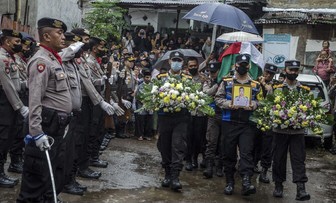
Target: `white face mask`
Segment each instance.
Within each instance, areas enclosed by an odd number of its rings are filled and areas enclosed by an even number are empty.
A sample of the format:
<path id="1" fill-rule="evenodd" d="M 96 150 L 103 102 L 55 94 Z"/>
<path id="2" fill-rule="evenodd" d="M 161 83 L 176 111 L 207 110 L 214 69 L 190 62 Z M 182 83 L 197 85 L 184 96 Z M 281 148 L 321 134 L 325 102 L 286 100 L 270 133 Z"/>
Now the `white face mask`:
<path id="1" fill-rule="evenodd" d="M 178 71 L 182 69 L 182 62 L 172 61 L 171 63 L 171 67 L 173 71 Z"/>

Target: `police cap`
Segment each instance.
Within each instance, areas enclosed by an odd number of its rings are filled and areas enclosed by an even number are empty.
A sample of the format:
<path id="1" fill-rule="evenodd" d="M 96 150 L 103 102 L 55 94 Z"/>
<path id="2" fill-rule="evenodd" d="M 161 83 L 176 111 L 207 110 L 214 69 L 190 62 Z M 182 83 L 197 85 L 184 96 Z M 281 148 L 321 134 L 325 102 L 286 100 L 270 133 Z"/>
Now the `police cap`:
<path id="1" fill-rule="evenodd" d="M 14 30 L 8 29 L 3 29 L 2 32 L 2 36 L 13 37 L 19 38 L 22 39 L 22 34 L 19 32 Z"/>
<path id="2" fill-rule="evenodd" d="M 217 72 L 220 68 L 221 67 L 221 63 L 219 62 L 212 62 L 208 64 L 209 70 L 209 71 L 213 73 Z"/>
<path id="3" fill-rule="evenodd" d="M 146 68 L 145 67 L 142 71 L 142 74 L 145 76 L 151 76 L 151 72 L 150 69 Z"/>
<path id="4" fill-rule="evenodd" d="M 39 19 L 37 23 L 38 25 L 38 29 L 48 27 L 53 28 L 57 28 L 61 29 L 65 32 L 67 31 L 67 27 L 65 23 L 60 20 L 57 19 L 44 17 L 44 18 Z"/>
<path id="5" fill-rule="evenodd" d="M 275 74 L 277 71 L 278 67 L 273 64 L 267 63 L 266 63 L 264 67 L 264 70 L 271 73 Z"/>
<path id="6" fill-rule="evenodd" d="M 71 32 L 78 36 L 89 36 L 90 38 L 90 34 L 89 31 L 83 28 L 76 28 L 71 31 Z"/>
<path id="7" fill-rule="evenodd" d="M 300 67 L 300 61 L 296 60 L 289 60 L 285 61 L 285 67 L 291 69 L 299 69 Z"/>
<path id="8" fill-rule="evenodd" d="M 179 58 L 183 60 L 184 59 L 184 55 L 179 51 L 172 51 L 170 54 L 170 58 L 169 56 L 170 59 Z"/>
<path id="9" fill-rule="evenodd" d="M 236 63 L 240 64 L 241 63 L 248 63 L 249 65 L 250 61 L 250 56 L 247 54 L 241 54 L 237 56 L 236 57 Z"/>
<path id="10" fill-rule="evenodd" d="M 81 41 L 81 37 L 78 36 L 71 32 L 65 32 L 64 34 L 66 42 L 67 41 L 76 42 Z"/>

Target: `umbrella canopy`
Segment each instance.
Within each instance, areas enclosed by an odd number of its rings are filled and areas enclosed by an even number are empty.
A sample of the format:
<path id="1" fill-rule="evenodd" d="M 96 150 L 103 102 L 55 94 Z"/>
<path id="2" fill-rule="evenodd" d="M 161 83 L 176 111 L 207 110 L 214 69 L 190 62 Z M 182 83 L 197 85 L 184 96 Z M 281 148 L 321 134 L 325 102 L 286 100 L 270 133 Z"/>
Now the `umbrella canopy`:
<path id="1" fill-rule="evenodd" d="M 259 35 L 249 33 L 241 31 L 238 32 L 224 33 L 217 38 L 216 41 L 221 42 L 227 43 L 242 42 L 249 42 L 255 44 L 264 42 L 264 39 Z"/>
<path id="2" fill-rule="evenodd" d="M 197 6 L 187 13 L 183 18 L 193 20 L 204 22 L 216 25 L 220 25 L 226 27 L 250 33 L 259 34 L 254 24 L 250 18 L 241 10 L 233 6 L 221 3 L 205 3 Z"/>
<path id="3" fill-rule="evenodd" d="M 170 69 L 168 68 L 170 68 L 169 64 L 169 60 L 170 54 L 172 51 L 177 51 L 181 52 L 184 56 L 184 60 L 186 61 L 189 57 L 193 57 L 197 58 L 198 62 L 198 64 L 202 63 L 204 60 L 201 54 L 197 53 L 195 50 L 189 49 L 175 49 L 177 50 L 172 50 L 168 51 L 160 58 L 158 60 L 153 66 L 153 68 L 155 68 L 159 69 L 163 67 Z"/>

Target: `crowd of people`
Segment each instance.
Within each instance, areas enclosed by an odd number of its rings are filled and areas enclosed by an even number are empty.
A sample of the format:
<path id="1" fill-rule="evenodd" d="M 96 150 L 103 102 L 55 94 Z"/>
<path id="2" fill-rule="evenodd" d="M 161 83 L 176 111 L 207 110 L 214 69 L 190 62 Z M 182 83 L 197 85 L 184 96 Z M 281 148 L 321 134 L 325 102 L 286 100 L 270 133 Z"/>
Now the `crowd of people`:
<path id="1" fill-rule="evenodd" d="M 43 18 L 38 21 L 39 44 L 31 37 L 11 29 L 3 29 L 1 37 L 0 62 L 1 73 L 0 108 L 0 187 L 15 187 L 20 180 L 7 176 L 4 167 L 9 152 L 10 162 L 8 171 L 22 174 L 21 187 L 17 202 L 53 202 L 53 191 L 45 151 L 49 152 L 54 175 L 57 195 L 61 192 L 82 196 L 88 188 L 75 180 L 77 176 L 90 179 L 98 179 L 102 174 L 91 167 L 107 168 L 108 163 L 100 158 L 100 153 L 104 151 L 113 137 L 122 138 L 136 137 L 139 141 L 157 139 L 157 145 L 161 155 L 165 176 L 162 182 L 162 187 L 169 187 L 176 192 L 182 188 L 179 178 L 181 170 L 191 171 L 199 167 L 204 168 L 203 175 L 207 178 L 212 178 L 215 170 L 217 177 L 225 176 L 226 180 L 225 195 L 233 195 L 235 185 L 235 172 L 238 171 L 242 179 L 242 195 L 251 195 L 257 192 L 251 181 L 254 172 L 260 173 L 259 180 L 264 183 L 271 183 L 267 174 L 273 163 L 272 175 L 276 186 L 272 196 L 283 197 L 283 183 L 286 179 L 286 164 L 288 145 L 291 156 L 293 175 L 293 182 L 297 184 L 297 200 L 307 200 L 311 197 L 305 190 L 305 184 L 308 180 L 305 171 L 305 159 L 304 132 L 299 130 L 290 132 L 284 130 L 261 132 L 248 118 L 257 107 L 260 100 L 275 89 L 296 89 L 305 88 L 296 79 L 299 73 L 300 61 L 292 60 L 286 61 L 282 83 L 273 79 L 279 68 L 272 64 L 266 64 L 262 75 L 255 81 L 248 75 L 250 56 L 245 54 L 237 55 L 233 72 L 218 82 L 217 77 L 222 64 L 217 61 L 218 55 L 223 49 L 211 53 L 211 38 L 196 40 L 190 37 L 171 38 L 166 34 L 155 33 L 151 30 L 139 29 L 132 33 L 126 30 L 120 43 L 107 41 L 90 35 L 89 31 L 83 28 L 76 28 L 70 31 L 62 21 L 50 18 Z M 146 84 L 150 84 L 153 78 L 164 80 L 172 76 L 202 84 L 202 91 L 212 97 L 214 101 L 211 105 L 215 111 L 215 116 L 209 117 L 200 113 L 192 115 L 186 110 L 176 113 L 169 113 L 161 111 L 137 111 L 143 106 L 139 97 Z M 202 54 L 207 59 L 201 65 L 195 57 L 186 58 L 178 48 L 191 48 Z M 251 98 L 244 97 L 244 87 L 236 100 L 232 94 L 232 89 L 235 84 L 251 86 Z M 169 67 L 155 69 L 151 66 L 167 52 L 171 51 L 168 58 Z M 319 58 L 332 64 L 330 49 L 322 51 Z M 257 135 L 262 135 L 260 143 L 255 143 Z M 329 82 L 335 90 L 335 78 Z M 334 67 L 327 65 L 328 73 Z M 261 152 L 259 156 L 255 156 L 256 149 Z M 262 170 L 256 168 L 259 160 Z M 322 78 L 327 84 L 329 78 Z M 317 66 L 317 75 L 321 72 Z"/>

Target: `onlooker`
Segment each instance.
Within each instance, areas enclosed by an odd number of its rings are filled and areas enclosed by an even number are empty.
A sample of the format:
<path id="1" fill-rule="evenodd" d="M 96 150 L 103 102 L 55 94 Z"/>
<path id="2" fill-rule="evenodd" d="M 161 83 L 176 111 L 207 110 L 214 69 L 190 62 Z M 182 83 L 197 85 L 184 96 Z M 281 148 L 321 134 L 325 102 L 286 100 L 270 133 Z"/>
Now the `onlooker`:
<path id="1" fill-rule="evenodd" d="M 327 87 L 329 85 L 330 79 L 331 74 L 335 72 L 332 60 L 329 60 L 328 56 L 328 52 L 324 50 L 323 49 L 316 60 L 316 64 L 314 68 L 313 67 L 313 72 L 320 76 L 323 81 Z"/>
<path id="2" fill-rule="evenodd" d="M 134 50 L 137 51 L 141 52 L 146 51 L 148 52 L 152 50 L 152 46 L 146 35 L 146 33 L 144 29 L 140 29 L 140 30 L 134 40 L 135 45 Z"/>

